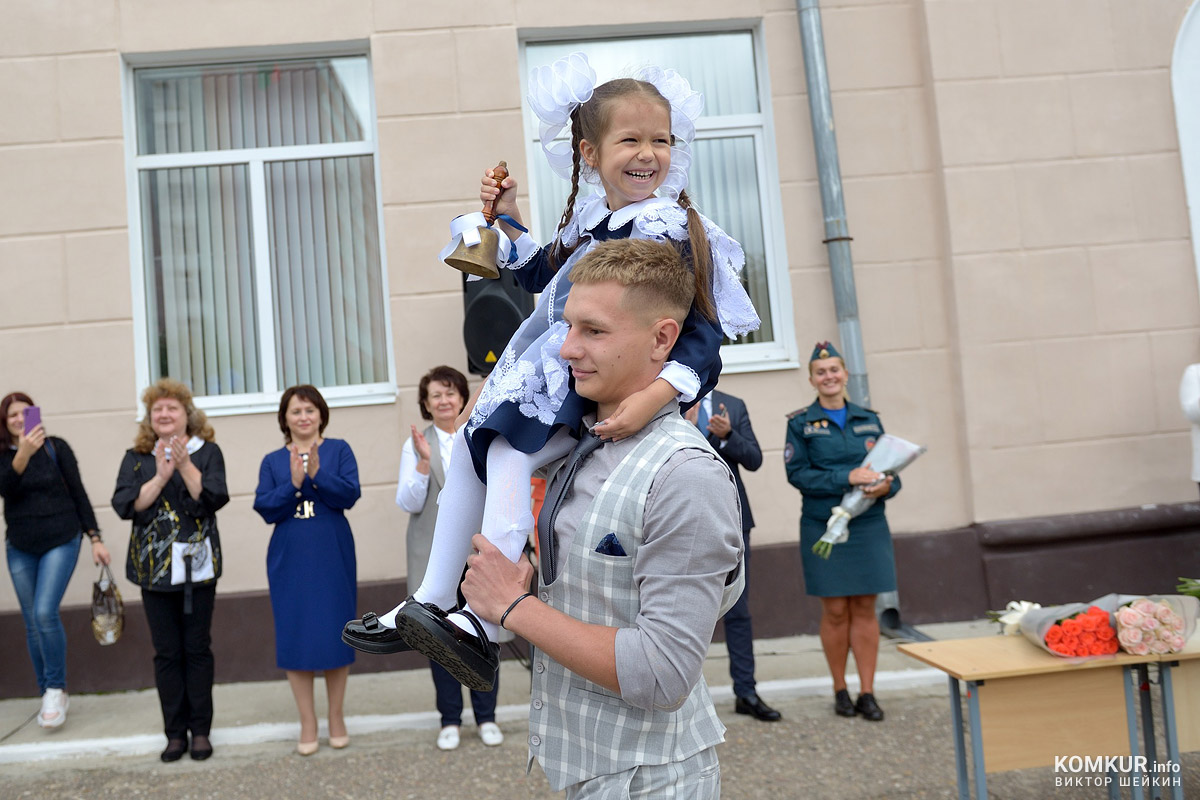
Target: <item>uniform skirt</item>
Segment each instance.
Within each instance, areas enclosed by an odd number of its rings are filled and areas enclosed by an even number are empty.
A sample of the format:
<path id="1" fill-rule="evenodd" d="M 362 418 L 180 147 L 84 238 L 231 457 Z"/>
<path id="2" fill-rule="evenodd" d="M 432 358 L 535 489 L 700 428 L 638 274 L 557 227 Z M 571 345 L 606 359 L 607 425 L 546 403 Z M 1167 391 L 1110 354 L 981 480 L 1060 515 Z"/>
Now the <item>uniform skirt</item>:
<path id="1" fill-rule="evenodd" d="M 812 552 L 812 547 L 825 532 L 826 520 L 817 520 L 802 515 L 800 521 L 800 544 L 806 595 L 823 597 L 839 597 L 876 594 L 896 590 L 895 564 L 891 535 L 884 514 L 878 513 L 851 520 L 847 541 L 833 546 L 830 558 L 825 560 Z"/>

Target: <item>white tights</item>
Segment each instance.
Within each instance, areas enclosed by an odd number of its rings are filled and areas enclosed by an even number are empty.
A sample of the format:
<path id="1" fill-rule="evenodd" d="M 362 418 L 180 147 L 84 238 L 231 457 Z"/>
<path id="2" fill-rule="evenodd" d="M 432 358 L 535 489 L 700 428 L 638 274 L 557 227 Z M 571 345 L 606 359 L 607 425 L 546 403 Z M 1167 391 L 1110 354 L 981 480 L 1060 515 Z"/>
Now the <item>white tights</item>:
<path id="1" fill-rule="evenodd" d="M 517 450 L 499 436 L 490 443 L 486 460 L 488 481 L 486 485 L 478 479 L 462 428 L 456 434 L 445 484 L 438 499 L 438 509 L 430 557 L 421 586 L 412 593 L 416 601 L 450 609 L 456 605 L 457 589 L 467 557 L 472 549 L 470 539 L 478 531 L 514 563 L 520 557 L 535 525 L 531 509 L 530 480 L 537 469 L 569 454 L 577 441 L 564 429 L 558 430 L 540 451 L 529 455 Z M 496 625 L 479 618 L 491 642 L 496 641 L 498 630 Z M 393 627 L 398 606 L 379 619 L 386 627 Z M 474 628 L 463 620 L 452 617 L 456 624 L 474 634 Z"/>

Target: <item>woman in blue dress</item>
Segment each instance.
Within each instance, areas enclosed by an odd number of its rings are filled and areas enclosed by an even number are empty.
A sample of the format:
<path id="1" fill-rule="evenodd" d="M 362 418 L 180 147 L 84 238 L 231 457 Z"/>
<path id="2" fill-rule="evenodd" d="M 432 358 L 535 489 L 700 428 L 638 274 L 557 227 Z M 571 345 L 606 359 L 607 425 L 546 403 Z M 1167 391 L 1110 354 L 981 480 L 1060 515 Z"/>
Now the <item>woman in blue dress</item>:
<path id="1" fill-rule="evenodd" d="M 356 460 L 347 442 L 322 437 L 329 420 L 329 408 L 318 390 L 309 384 L 287 388 L 279 404 L 278 419 L 286 446 L 263 457 L 254 508 L 268 523 L 276 525 L 267 553 L 267 569 L 275 627 L 277 666 L 285 670 L 299 711 L 301 727 L 297 753 L 310 756 L 319 748 L 314 696 L 315 672 L 324 671 L 328 701 L 329 746 L 339 750 L 349 744 L 343 710 L 346 682 L 355 651 L 341 642 L 342 622 L 356 611 L 356 562 L 353 535 L 344 514 L 361 496 Z"/>

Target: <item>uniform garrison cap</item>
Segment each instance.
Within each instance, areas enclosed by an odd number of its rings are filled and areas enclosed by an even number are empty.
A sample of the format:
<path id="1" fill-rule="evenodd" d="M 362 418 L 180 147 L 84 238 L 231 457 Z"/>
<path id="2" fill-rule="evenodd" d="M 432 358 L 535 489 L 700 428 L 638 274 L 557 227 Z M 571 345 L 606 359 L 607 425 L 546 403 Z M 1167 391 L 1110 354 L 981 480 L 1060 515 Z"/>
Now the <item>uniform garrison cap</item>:
<path id="1" fill-rule="evenodd" d="M 822 359 L 831 358 L 843 358 L 837 350 L 829 341 L 824 341 L 816 343 L 810 357 L 810 362 Z"/>

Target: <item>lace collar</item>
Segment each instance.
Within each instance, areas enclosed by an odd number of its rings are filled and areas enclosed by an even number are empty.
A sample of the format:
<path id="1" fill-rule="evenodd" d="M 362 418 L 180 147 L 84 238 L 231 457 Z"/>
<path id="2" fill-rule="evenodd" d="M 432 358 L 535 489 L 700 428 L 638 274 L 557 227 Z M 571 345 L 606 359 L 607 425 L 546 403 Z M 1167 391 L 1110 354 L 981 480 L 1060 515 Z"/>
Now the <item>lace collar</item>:
<path id="1" fill-rule="evenodd" d="M 668 198 L 652 196 L 640 202 L 629 204 L 614 212 L 610 212 L 604 195 L 598 194 L 585 199 L 578 209 L 576 215 L 581 229 L 591 231 L 607 217 L 608 221 L 607 227 L 610 231 L 618 229 L 643 213 L 652 209 L 664 206 L 677 206 L 676 202 Z"/>

